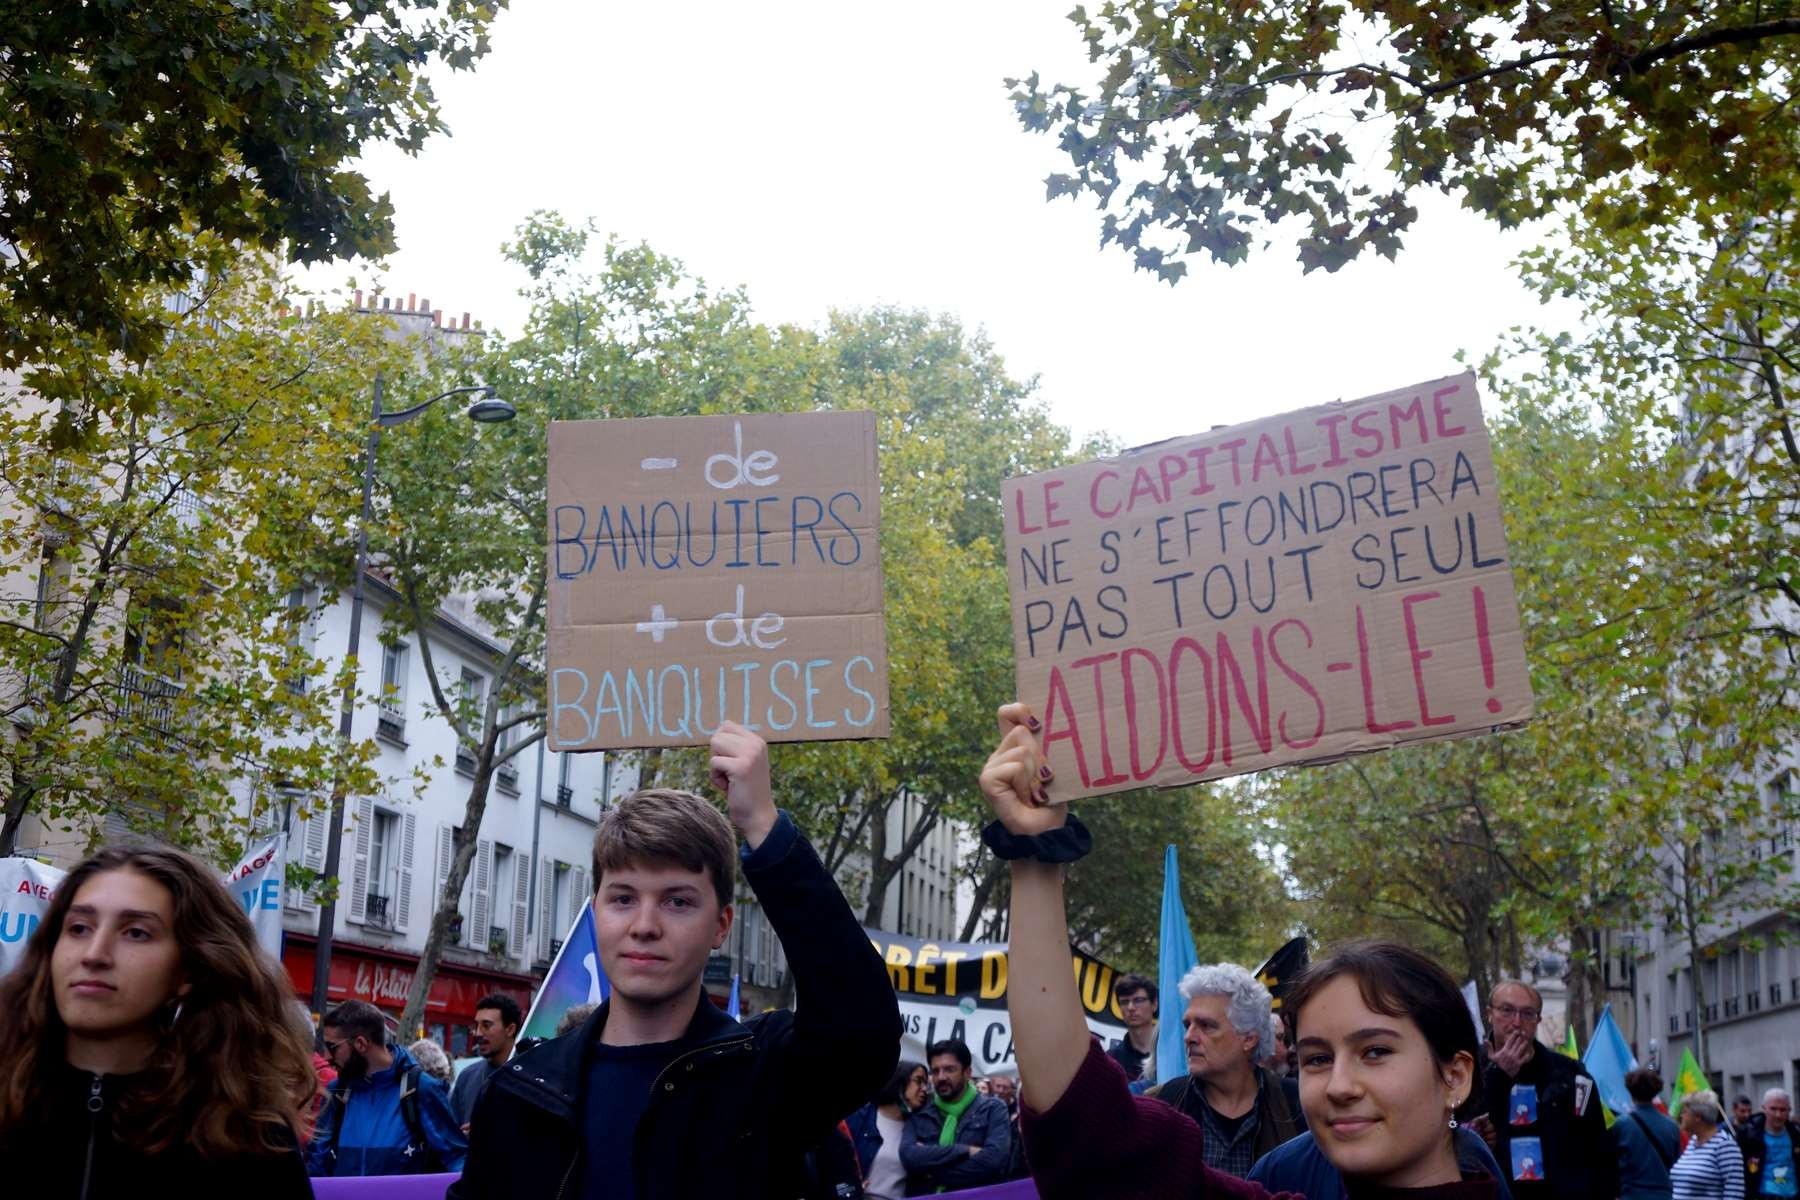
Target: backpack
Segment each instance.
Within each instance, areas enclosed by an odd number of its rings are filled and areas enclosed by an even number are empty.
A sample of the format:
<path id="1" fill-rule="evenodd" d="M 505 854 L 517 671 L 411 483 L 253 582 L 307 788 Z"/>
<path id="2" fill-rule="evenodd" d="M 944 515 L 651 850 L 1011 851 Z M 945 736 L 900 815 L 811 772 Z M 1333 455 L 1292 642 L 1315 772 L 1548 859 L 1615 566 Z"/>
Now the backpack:
<path id="1" fill-rule="evenodd" d="M 425 1134 L 418 1093 L 423 1068 L 415 1064 L 401 1077 L 399 1109 L 410 1136 L 409 1147 L 423 1154 L 420 1173 L 440 1173 L 444 1171 L 442 1159 Z M 331 1153 L 335 1157 L 337 1150 L 335 1142 L 347 1103 L 342 1090 L 341 1081 L 334 1081 L 327 1093 L 332 1102 L 326 1110 L 333 1114 L 330 1126 L 332 1142 Z"/>

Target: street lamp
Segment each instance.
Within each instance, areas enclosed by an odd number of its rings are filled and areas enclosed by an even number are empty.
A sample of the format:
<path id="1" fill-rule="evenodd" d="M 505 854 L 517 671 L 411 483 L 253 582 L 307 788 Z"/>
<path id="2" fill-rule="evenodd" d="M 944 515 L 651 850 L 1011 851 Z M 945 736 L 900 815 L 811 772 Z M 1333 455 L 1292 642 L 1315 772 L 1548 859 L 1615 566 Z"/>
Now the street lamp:
<path id="1" fill-rule="evenodd" d="M 367 569 L 367 531 L 371 516 L 377 452 L 382 432 L 412 419 L 439 401 L 452 396 L 480 393 L 480 397 L 467 409 L 467 417 L 481 424 L 509 421 L 517 414 L 514 406 L 496 396 L 493 386 L 475 385 L 451 389 L 404 410 L 388 413 L 382 409 L 382 379 L 378 373 L 374 381 L 372 422 L 366 451 L 353 584 L 347 663 L 358 658 L 365 597 L 364 580 Z M 321 903 L 311 1004 L 315 1020 L 321 1024 L 327 1007 L 332 948 L 335 925 L 335 895 Z M 334 880 L 339 870 L 345 809 L 345 785 L 341 777 L 334 792 L 323 875 Z M 343 688 L 340 712 L 339 739 L 346 748 L 351 740 L 355 703 L 355 673 L 349 673 Z"/>

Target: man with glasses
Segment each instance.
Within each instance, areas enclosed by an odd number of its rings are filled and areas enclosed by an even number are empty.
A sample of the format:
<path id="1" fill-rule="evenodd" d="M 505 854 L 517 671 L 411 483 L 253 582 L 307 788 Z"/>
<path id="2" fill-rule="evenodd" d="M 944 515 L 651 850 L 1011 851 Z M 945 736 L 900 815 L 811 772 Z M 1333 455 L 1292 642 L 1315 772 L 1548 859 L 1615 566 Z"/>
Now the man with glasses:
<path id="1" fill-rule="evenodd" d="M 339 1004 L 324 1015 L 322 1033 L 326 1053 L 339 1075 L 330 1088 L 307 1153 L 308 1172 L 314 1176 L 367 1176 L 453 1172 L 462 1170 L 467 1147 L 451 1109 L 446 1086 L 422 1069 L 406 1048 L 389 1041 L 385 1016 L 371 1004 L 352 1000 Z"/>
<path id="2" fill-rule="evenodd" d="M 1529 984 L 1508 979 L 1493 987 L 1488 1008 L 1490 1030 L 1482 1081 L 1488 1116 L 1479 1128 L 1491 1143 L 1517 1200 L 1586 1200 L 1617 1195 L 1617 1165 L 1594 1082 L 1577 1061 L 1551 1050 L 1535 1037 L 1542 1015 L 1542 996 Z"/>
<path id="3" fill-rule="evenodd" d="M 1114 986 L 1114 995 L 1126 1027 L 1126 1037 L 1107 1052 L 1123 1068 L 1128 1080 L 1140 1091 L 1157 1081 L 1155 1055 L 1158 1033 L 1158 1002 L 1156 984 L 1143 974 L 1131 973 L 1119 977 Z"/>

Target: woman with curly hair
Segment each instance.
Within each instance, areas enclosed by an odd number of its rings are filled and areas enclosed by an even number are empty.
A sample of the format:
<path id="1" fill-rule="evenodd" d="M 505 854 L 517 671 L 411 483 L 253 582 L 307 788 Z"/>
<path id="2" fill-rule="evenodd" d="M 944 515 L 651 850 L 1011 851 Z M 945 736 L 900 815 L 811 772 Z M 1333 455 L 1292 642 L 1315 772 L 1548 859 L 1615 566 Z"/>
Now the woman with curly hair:
<path id="1" fill-rule="evenodd" d="M 66 875 L 18 966 L 0 984 L 0 1174 L 23 1195 L 86 1197 L 142 1195 L 311 1197 L 295 1128 L 317 1085 L 304 1035 L 290 1018 L 291 993 L 276 965 L 258 948 L 250 922 L 210 869 L 185 853 L 160 846 L 102 849 Z"/>

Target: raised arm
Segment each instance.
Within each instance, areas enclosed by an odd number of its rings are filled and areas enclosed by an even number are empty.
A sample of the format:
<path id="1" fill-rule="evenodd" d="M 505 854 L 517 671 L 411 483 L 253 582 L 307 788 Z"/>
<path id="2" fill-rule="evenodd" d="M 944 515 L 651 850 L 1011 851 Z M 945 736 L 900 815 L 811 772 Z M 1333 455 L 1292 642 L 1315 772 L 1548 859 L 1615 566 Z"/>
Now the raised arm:
<path id="1" fill-rule="evenodd" d="M 1011 907 L 1007 997 L 1025 1104 L 1045 1113 L 1061 1098 L 1086 1058 L 1090 1038 L 1071 966 L 1063 883 L 1063 866 L 1019 858 L 1011 863 Z M 998 819 L 1013 835 L 1036 836 L 1064 826 L 1067 808 L 1049 803 L 1043 787 L 1053 777 L 1043 761 L 1037 738 L 1038 720 L 1025 705 L 1014 703 L 999 709 L 1001 742 L 980 773 L 980 789 Z"/>

